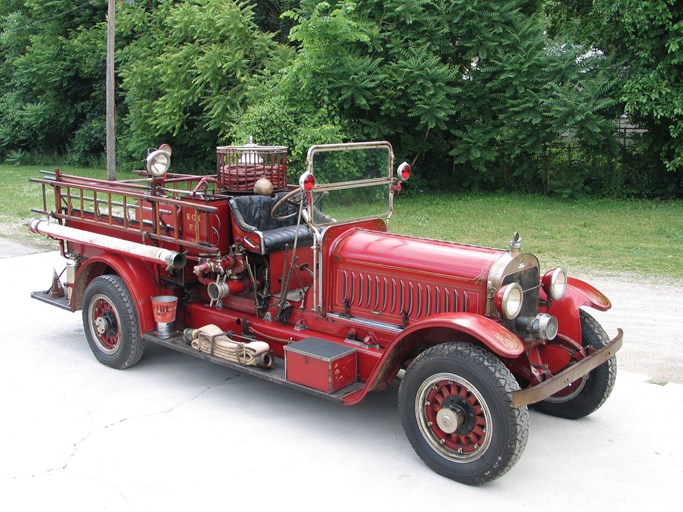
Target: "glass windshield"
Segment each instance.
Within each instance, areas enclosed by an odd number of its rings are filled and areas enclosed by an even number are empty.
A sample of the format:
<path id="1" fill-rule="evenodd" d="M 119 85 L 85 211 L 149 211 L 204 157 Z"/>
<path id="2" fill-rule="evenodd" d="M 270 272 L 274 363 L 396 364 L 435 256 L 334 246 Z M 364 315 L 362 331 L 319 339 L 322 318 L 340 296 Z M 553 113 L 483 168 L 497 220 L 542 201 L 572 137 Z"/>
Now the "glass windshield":
<path id="1" fill-rule="evenodd" d="M 313 223 L 320 225 L 369 217 L 389 216 L 391 200 L 392 152 L 389 143 L 379 143 L 347 144 L 315 146 L 309 150 L 308 168 L 315 175 L 316 185 L 313 191 L 316 210 Z"/>

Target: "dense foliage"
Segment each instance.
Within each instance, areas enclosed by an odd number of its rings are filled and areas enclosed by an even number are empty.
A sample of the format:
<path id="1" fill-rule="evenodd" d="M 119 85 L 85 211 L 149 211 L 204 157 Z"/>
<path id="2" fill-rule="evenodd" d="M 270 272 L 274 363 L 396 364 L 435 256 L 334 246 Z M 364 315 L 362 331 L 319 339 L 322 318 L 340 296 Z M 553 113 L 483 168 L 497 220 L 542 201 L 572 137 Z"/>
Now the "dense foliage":
<path id="1" fill-rule="evenodd" d="M 612 95 L 635 124 L 646 129 L 626 166 L 626 172 L 631 174 L 632 181 L 641 180 L 633 187 L 655 189 L 664 194 L 680 194 L 683 181 L 683 6 L 679 0 L 652 0 L 645 2 L 638 0 L 557 0 L 548 3 L 552 32 L 560 37 L 573 40 L 603 53 L 603 69 L 615 76 L 618 86 Z"/>
<path id="2" fill-rule="evenodd" d="M 0 2 L 0 156 L 20 158 L 23 153 L 35 151 L 41 154 L 68 153 L 77 161 L 86 163 L 104 151 L 104 71 L 105 33 L 103 23 L 106 12 L 106 0 L 87 3 L 63 16 L 54 17 L 55 12 L 64 12 L 74 8 L 74 0 L 11 0 Z"/>
<path id="3" fill-rule="evenodd" d="M 140 0 L 117 2 L 118 158 L 120 169 L 138 166 L 146 148 L 166 141 L 174 146 L 174 168 L 211 172 L 215 145 L 246 142 L 251 135 L 259 143 L 289 146 L 293 173 L 300 169 L 309 144 L 374 139 L 391 140 L 398 158 L 413 161 L 420 186 L 532 191 L 567 196 L 585 194 L 653 196 L 680 196 L 683 192 L 683 92 L 680 73 L 683 33 L 680 8 L 674 0 L 442 0 L 329 1 L 303 0 Z M 107 0 L 0 0 L 0 160 L 63 158 L 80 164 L 100 161 L 104 145 L 104 79 Z M 641 128 L 639 137 L 615 138 L 615 120 L 625 112 Z"/>

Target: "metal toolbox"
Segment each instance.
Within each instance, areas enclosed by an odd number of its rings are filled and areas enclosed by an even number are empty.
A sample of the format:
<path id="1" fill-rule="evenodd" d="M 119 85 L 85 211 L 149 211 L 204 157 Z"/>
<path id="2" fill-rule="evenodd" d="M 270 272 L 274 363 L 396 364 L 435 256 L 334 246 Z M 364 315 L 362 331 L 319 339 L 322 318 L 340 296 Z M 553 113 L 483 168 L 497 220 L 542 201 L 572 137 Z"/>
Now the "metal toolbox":
<path id="1" fill-rule="evenodd" d="M 333 393 L 355 382 L 357 378 L 357 349 L 314 337 L 310 337 L 285 346 L 285 364 L 286 380 L 328 393 Z"/>

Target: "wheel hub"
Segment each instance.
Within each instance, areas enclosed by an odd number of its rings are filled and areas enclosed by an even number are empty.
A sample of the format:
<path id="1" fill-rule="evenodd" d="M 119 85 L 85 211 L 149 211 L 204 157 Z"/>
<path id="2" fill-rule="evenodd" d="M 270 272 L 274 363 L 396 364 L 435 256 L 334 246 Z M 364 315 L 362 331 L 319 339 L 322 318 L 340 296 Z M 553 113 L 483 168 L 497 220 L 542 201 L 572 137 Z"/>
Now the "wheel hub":
<path id="1" fill-rule="evenodd" d="M 462 422 L 462 414 L 448 408 L 443 408 L 438 411 L 436 417 L 438 426 L 444 433 L 451 434 L 457 431 L 459 426 Z"/>
<path id="2" fill-rule="evenodd" d="M 119 324 L 118 317 L 113 305 L 108 297 L 102 294 L 99 294 L 94 296 L 90 304 L 88 313 L 90 331 L 93 337 L 93 341 L 97 344 L 100 350 L 106 354 L 112 354 L 117 350 L 119 341 Z"/>
<path id="3" fill-rule="evenodd" d="M 116 326 L 115 318 L 109 313 L 105 313 L 95 318 L 94 323 L 95 328 L 98 335 L 110 334 L 113 332 L 115 332 Z"/>
<path id="4" fill-rule="evenodd" d="M 427 441 L 441 456 L 456 462 L 461 462 L 477 460 L 487 451 L 491 441 L 491 413 L 482 395 L 470 382 L 459 376 L 449 373 L 438 373 L 425 380 L 420 387 L 416 396 L 416 413 L 420 430 Z"/>

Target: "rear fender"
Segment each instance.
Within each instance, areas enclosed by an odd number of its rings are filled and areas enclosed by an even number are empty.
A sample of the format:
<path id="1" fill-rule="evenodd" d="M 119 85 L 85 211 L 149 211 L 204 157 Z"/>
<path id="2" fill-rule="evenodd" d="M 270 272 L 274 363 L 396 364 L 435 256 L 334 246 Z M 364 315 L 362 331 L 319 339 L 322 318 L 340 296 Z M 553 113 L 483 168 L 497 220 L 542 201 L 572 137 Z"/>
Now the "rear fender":
<path id="1" fill-rule="evenodd" d="M 524 352 L 524 346 L 517 336 L 497 322 L 487 317 L 470 313 L 446 313 L 436 315 L 412 325 L 400 333 L 386 348 L 385 352 L 368 379 L 365 388 L 345 399 L 345 405 L 352 405 L 362 400 L 370 390 L 381 388 L 392 380 L 401 363 L 413 353 L 418 345 L 420 350 L 436 344 L 457 341 L 465 341 L 479 343 L 503 359 L 515 359 Z"/>
<path id="2" fill-rule="evenodd" d="M 579 279 L 569 277 L 566 290 L 562 298 L 553 302 L 547 312 L 557 318 L 559 326 L 559 334 L 572 340 L 576 340 L 580 345 L 581 339 L 581 329 L 579 313 L 579 309 L 584 306 L 593 308 L 601 311 L 605 311 L 611 309 L 611 303 L 608 298 L 593 286 Z"/>
<path id="3" fill-rule="evenodd" d="M 115 273 L 122 278 L 133 299 L 140 323 L 142 332 L 147 332 L 156 328 L 151 305 L 151 297 L 162 294 L 166 294 L 169 290 L 160 286 L 156 279 L 157 273 L 155 265 L 113 254 L 104 255 L 90 258 L 82 264 L 77 275 L 72 300 L 72 310 L 82 309 L 85 290 L 90 282 L 99 275 Z"/>

